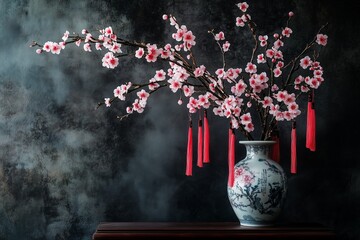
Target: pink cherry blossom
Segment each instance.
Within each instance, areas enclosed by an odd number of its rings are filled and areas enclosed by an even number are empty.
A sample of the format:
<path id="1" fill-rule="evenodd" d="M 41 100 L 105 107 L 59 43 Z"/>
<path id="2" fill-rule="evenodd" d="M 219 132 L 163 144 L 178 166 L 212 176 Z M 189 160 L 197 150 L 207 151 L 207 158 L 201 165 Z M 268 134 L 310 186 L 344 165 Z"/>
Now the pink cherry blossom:
<path id="1" fill-rule="evenodd" d="M 140 59 L 140 57 L 141 59 L 144 54 L 144 49 L 142 48 L 138 48 L 138 50 L 136 50 L 135 55 L 135 57 Z"/>
<path id="2" fill-rule="evenodd" d="M 227 40 L 223 45 L 223 51 L 225 52 L 229 51 L 230 44 Z"/>
<path id="3" fill-rule="evenodd" d="M 280 61 L 278 61 L 278 63 L 276 65 L 277 68 L 280 68 L 284 67 L 284 62 Z"/>
<path id="4" fill-rule="evenodd" d="M 148 87 L 150 91 L 154 91 L 156 89 L 160 86 L 154 78 L 152 78 L 149 80 L 149 84 Z"/>
<path id="5" fill-rule="evenodd" d="M 326 46 L 327 42 L 328 36 L 323 34 L 317 34 L 316 39 L 317 37 L 316 41 L 319 45 Z"/>
<path id="6" fill-rule="evenodd" d="M 64 36 L 63 34 L 62 40 L 65 41 L 68 39 L 69 35 L 69 31 L 65 31 Z"/>
<path id="7" fill-rule="evenodd" d="M 260 34 L 258 38 L 260 42 L 260 46 L 262 47 L 266 46 L 268 38 L 268 36 L 266 35 L 263 36 L 261 35 Z"/>
<path id="8" fill-rule="evenodd" d="M 84 51 L 91 52 L 91 45 L 88 43 L 84 44 L 83 47 Z"/>
<path id="9" fill-rule="evenodd" d="M 272 105 L 273 101 L 274 100 L 270 97 L 266 96 L 262 102 L 264 108 L 269 107 Z"/>
<path id="10" fill-rule="evenodd" d="M 240 97 L 245 91 L 247 86 L 244 82 L 243 80 L 239 80 L 239 82 L 234 85 L 231 90 L 234 95 Z"/>
<path id="11" fill-rule="evenodd" d="M 118 88 L 115 88 L 113 92 L 114 92 L 114 97 L 116 97 L 120 99 L 121 100 L 125 100 L 123 98 L 123 94 L 120 86 L 116 87 Z"/>
<path id="12" fill-rule="evenodd" d="M 304 77 L 300 75 L 298 76 L 294 79 L 294 83 L 297 84 L 299 84 L 304 81 Z"/>
<path id="13" fill-rule="evenodd" d="M 266 50 L 266 56 L 269 58 L 273 58 L 275 54 L 274 50 L 273 49 L 270 49 Z"/>
<path id="14" fill-rule="evenodd" d="M 47 52 L 50 52 L 52 48 L 53 42 L 48 41 L 46 42 L 45 42 L 42 49 Z"/>
<path id="15" fill-rule="evenodd" d="M 165 80 L 166 76 L 166 74 L 164 70 L 162 68 L 161 70 L 157 70 L 155 75 L 154 78 L 156 81 L 160 81 Z"/>
<path id="16" fill-rule="evenodd" d="M 310 90 L 307 86 L 303 86 L 302 84 L 301 88 L 301 92 L 308 92 Z"/>
<path id="17" fill-rule="evenodd" d="M 245 25 L 245 24 L 241 17 L 237 17 L 236 20 L 236 26 L 240 27 L 244 27 Z"/>
<path id="18" fill-rule="evenodd" d="M 309 56 L 307 56 L 303 58 L 300 60 L 300 66 L 304 69 L 308 68 L 312 63 L 312 62 Z"/>
<path id="19" fill-rule="evenodd" d="M 249 62 L 250 63 L 247 63 L 245 70 L 245 72 L 250 73 L 256 73 L 257 71 L 257 67 L 256 65 Z"/>
<path id="20" fill-rule="evenodd" d="M 114 53 L 122 53 L 121 48 L 121 44 L 119 43 L 113 43 L 112 48 L 111 46 L 110 51 L 112 51 Z"/>
<path id="21" fill-rule="evenodd" d="M 264 54 L 259 54 L 257 57 L 257 62 L 258 64 L 262 63 L 266 63 L 266 59 L 264 58 Z"/>
<path id="22" fill-rule="evenodd" d="M 126 111 L 128 114 L 132 114 L 133 113 L 133 109 L 131 107 L 127 107 L 126 110 Z"/>
<path id="23" fill-rule="evenodd" d="M 281 69 L 277 67 L 277 69 L 276 67 L 273 71 L 274 73 L 274 77 L 279 77 L 282 73 Z"/>
<path id="24" fill-rule="evenodd" d="M 197 77 L 203 76 L 206 70 L 205 66 L 204 65 L 200 65 L 202 66 L 196 68 L 194 71 L 194 76 Z"/>
<path id="25" fill-rule="evenodd" d="M 81 33 L 84 35 L 88 33 L 88 30 L 86 29 L 82 29 Z"/>
<path id="26" fill-rule="evenodd" d="M 178 80 L 176 80 L 172 78 L 173 79 L 169 79 L 168 82 L 169 83 L 171 84 L 169 86 L 172 91 L 172 92 L 176 93 L 175 92 L 182 87 L 182 83 Z"/>
<path id="27" fill-rule="evenodd" d="M 242 12 L 246 12 L 249 6 L 246 2 L 240 2 L 242 3 L 238 3 L 237 5 Z"/>
<path id="28" fill-rule="evenodd" d="M 289 38 L 292 33 L 292 29 L 289 28 L 289 27 L 285 27 L 287 28 L 283 29 L 282 34 L 284 36 L 288 38 Z"/>
<path id="29" fill-rule="evenodd" d="M 149 96 L 150 94 L 143 89 L 141 91 L 137 92 L 137 97 L 138 95 L 139 99 L 145 99 L 146 100 Z"/>
<path id="30" fill-rule="evenodd" d="M 225 40 L 225 36 L 223 32 L 222 31 L 216 34 L 215 35 L 214 37 L 216 41 L 223 40 Z"/>
<path id="31" fill-rule="evenodd" d="M 109 35 L 113 34 L 113 31 L 111 26 L 110 26 L 106 28 L 105 29 L 104 35 L 107 36 L 111 36 Z"/>
<path id="32" fill-rule="evenodd" d="M 251 123 L 252 120 L 251 115 L 250 113 L 248 113 L 241 115 L 240 119 L 241 123 L 241 124 L 245 125 L 249 123 Z"/>
<path id="33" fill-rule="evenodd" d="M 284 46 L 284 42 L 279 39 L 277 39 L 274 43 L 274 47 L 275 49 L 279 49 L 280 47 Z"/>
<path id="34" fill-rule="evenodd" d="M 107 68 L 113 69 L 118 66 L 118 58 L 115 57 L 112 52 L 109 52 L 105 54 L 102 60 L 103 64 L 102 65 Z"/>
<path id="35" fill-rule="evenodd" d="M 225 76 L 225 72 L 223 68 L 219 68 L 221 69 L 217 69 L 215 72 L 215 73 L 218 77 L 219 78 L 223 78 Z"/>
<path id="36" fill-rule="evenodd" d="M 106 106 L 106 107 L 110 107 L 111 106 L 110 99 L 111 98 L 104 98 L 104 102 Z"/>
<path id="37" fill-rule="evenodd" d="M 53 44 L 52 42 L 51 48 L 51 52 L 54 54 L 60 54 L 61 48 L 59 44 L 54 42 Z"/>
<path id="38" fill-rule="evenodd" d="M 291 103 L 287 106 L 289 112 L 296 112 L 297 111 L 299 107 L 297 103 L 293 102 Z"/>
<path id="39" fill-rule="evenodd" d="M 164 20 L 168 20 L 168 15 L 167 14 L 163 14 L 162 19 Z"/>
<path id="40" fill-rule="evenodd" d="M 98 50 L 102 50 L 102 44 L 100 43 L 96 43 L 95 45 L 95 49 Z"/>
<path id="41" fill-rule="evenodd" d="M 294 15 L 294 14 L 291 10 L 288 14 L 289 17 L 293 17 Z"/>
<path id="42" fill-rule="evenodd" d="M 247 132 L 251 132 L 254 131 L 254 126 L 252 122 L 248 123 L 244 126 L 244 128 Z"/>
<path id="43" fill-rule="evenodd" d="M 43 50 L 41 49 L 36 49 L 36 53 L 39 54 L 41 54 Z"/>

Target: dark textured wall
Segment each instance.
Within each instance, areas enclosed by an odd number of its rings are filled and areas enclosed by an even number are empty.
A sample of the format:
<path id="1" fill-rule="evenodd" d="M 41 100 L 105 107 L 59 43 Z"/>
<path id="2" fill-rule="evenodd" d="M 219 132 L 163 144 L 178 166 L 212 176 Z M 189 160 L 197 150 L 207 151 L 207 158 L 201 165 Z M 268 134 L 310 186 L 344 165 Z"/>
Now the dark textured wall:
<path id="1" fill-rule="evenodd" d="M 60 56 L 35 54 L 28 46 L 32 41 L 59 40 L 65 30 L 80 32 L 82 28 L 97 29 L 111 25 L 119 35 L 140 41 L 166 43 L 173 29 L 161 20 L 162 13 L 172 13 L 197 36 L 196 52 L 201 62 L 214 70 L 222 63 L 206 30 L 213 29 L 225 31 L 227 37 L 241 46 L 232 45 L 233 55 L 228 64 L 243 64 L 249 55 L 249 35 L 234 27 L 234 19 L 239 13 L 234 4 L 239 1 L 204 0 L 138 1 L 94 1 L 46 0 L 20 1 L 0 0 L 0 239 L 89 239 L 99 222 L 104 221 L 237 221 L 229 204 L 226 191 L 227 175 L 226 154 L 227 122 L 210 115 L 211 132 L 211 163 L 203 169 L 195 169 L 193 178 L 184 176 L 187 121 L 186 108 L 176 106 L 177 96 L 166 90 L 155 94 L 144 114 L 132 116 L 121 122 L 115 118 L 124 112 L 122 104 L 114 104 L 112 108 L 94 110 L 97 102 L 112 94 L 113 88 L 124 81 L 149 78 L 159 66 L 123 58 L 118 69 L 109 71 L 101 66 L 101 53 L 86 53 L 74 46 L 67 49 Z M 360 184 L 358 148 L 359 123 L 355 115 L 358 111 L 359 69 L 359 20 L 355 7 L 345 2 L 322 1 L 274 1 L 258 0 L 251 2 L 251 15 L 263 33 L 272 32 L 285 23 L 282 19 L 291 9 L 296 15 L 293 24 L 296 35 L 293 45 L 295 50 L 315 33 L 322 24 L 330 22 L 326 30 L 330 40 L 320 59 L 325 70 L 325 82 L 316 94 L 318 151 L 313 154 L 304 148 L 305 115 L 298 118 L 299 173 L 289 177 L 289 189 L 286 203 L 280 222 L 314 222 L 333 227 L 342 239 L 360 239 Z M 282 164 L 289 173 L 289 124 L 282 125 Z M 237 155 L 240 160 L 244 150 L 239 145 Z"/>

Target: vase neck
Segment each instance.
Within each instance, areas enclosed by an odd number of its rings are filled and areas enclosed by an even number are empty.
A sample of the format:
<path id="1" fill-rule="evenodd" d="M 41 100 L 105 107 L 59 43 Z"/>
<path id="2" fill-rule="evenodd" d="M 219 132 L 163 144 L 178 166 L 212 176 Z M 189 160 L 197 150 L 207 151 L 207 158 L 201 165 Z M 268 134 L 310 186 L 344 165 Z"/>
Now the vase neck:
<path id="1" fill-rule="evenodd" d="M 270 150 L 273 143 L 272 141 L 266 141 L 262 142 L 256 143 L 251 142 L 247 143 L 243 142 L 240 142 L 245 145 L 246 149 L 246 153 L 248 158 L 252 158 L 253 156 L 257 156 L 268 157 L 270 154 Z"/>

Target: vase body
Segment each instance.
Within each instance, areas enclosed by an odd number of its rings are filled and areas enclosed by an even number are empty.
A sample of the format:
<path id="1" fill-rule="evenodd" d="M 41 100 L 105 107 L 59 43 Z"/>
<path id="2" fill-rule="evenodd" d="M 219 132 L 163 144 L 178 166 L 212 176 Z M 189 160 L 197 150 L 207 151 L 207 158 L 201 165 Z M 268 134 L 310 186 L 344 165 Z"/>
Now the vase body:
<path id="1" fill-rule="evenodd" d="M 246 157 L 237 163 L 234 168 L 234 183 L 233 187 L 228 187 L 228 192 L 229 200 L 234 211 L 239 220 L 241 225 L 248 226 L 266 226 L 273 225 L 280 214 L 286 192 L 287 181 L 285 172 L 279 164 L 269 158 L 270 148 L 276 142 L 272 141 L 240 141 L 246 148 Z"/>

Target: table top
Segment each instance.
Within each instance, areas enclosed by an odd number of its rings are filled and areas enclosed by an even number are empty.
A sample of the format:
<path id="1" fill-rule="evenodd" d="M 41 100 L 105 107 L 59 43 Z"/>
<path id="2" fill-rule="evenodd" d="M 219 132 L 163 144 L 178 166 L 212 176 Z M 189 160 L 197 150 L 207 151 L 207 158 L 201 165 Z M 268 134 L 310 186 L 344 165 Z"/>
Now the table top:
<path id="1" fill-rule="evenodd" d="M 103 222 L 98 225 L 95 233 L 93 235 L 93 240 L 114 239 L 181 239 L 187 238 L 204 239 L 240 239 L 255 239 L 259 237 L 267 239 L 303 239 L 306 237 L 312 237 L 318 239 L 337 239 L 334 233 L 331 229 L 315 224 L 297 224 L 277 225 L 265 227 L 250 227 L 242 226 L 237 222 L 170 222 Z"/>

